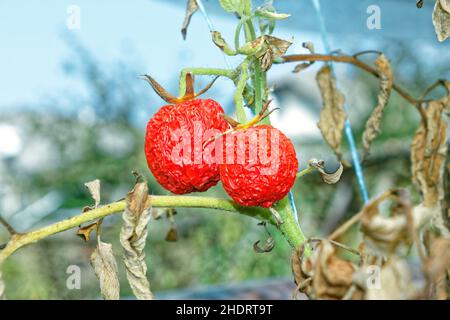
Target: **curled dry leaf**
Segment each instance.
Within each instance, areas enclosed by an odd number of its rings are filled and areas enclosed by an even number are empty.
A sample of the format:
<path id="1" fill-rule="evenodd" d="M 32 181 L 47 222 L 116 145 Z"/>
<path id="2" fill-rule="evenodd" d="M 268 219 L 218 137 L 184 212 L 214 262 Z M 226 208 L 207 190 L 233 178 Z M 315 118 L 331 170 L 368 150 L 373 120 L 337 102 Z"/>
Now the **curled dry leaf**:
<path id="1" fill-rule="evenodd" d="M 85 183 L 86 188 L 87 188 L 95 202 L 95 207 L 96 209 L 99 205 L 101 200 L 100 190 L 101 190 L 100 180 L 99 179 L 95 179 L 95 180 L 88 182 Z"/>
<path id="2" fill-rule="evenodd" d="M 146 278 L 147 266 L 145 262 L 145 255 L 144 251 L 146 239 L 148 231 L 147 228 L 149 220 L 151 216 L 150 198 L 148 194 L 148 187 L 146 182 L 137 182 L 132 191 L 127 194 L 126 199 L 126 206 L 122 217 L 124 221 L 120 235 L 120 241 L 124 251 L 124 261 L 126 268 L 127 278 L 135 296 L 139 299 L 146 300 L 153 299 L 153 295 L 150 289 L 150 285 L 148 279 Z"/>
<path id="3" fill-rule="evenodd" d="M 190 21 L 193 15 L 198 9 L 199 8 L 196 0 L 189 0 L 187 1 L 185 17 L 182 27 L 181 32 L 184 40 L 186 39 L 187 31 Z"/>
<path id="4" fill-rule="evenodd" d="M 380 77 L 380 90 L 377 99 L 377 104 L 365 125 L 365 129 L 363 135 L 363 145 L 364 149 L 363 160 L 369 155 L 371 146 L 373 141 L 380 132 L 380 124 L 383 112 L 387 104 L 392 90 L 393 82 L 393 77 L 389 62 L 383 54 L 382 54 L 376 59 L 375 63 Z"/>
<path id="5" fill-rule="evenodd" d="M 323 102 L 323 107 L 321 111 L 318 126 L 325 140 L 330 146 L 338 157 L 340 160 L 342 157 L 340 147 L 343 134 L 344 126 L 346 119 L 346 114 L 344 108 L 345 99 L 342 93 L 337 90 L 336 86 L 336 82 L 328 65 L 321 68 L 316 77 L 317 82 L 320 90 Z"/>
<path id="6" fill-rule="evenodd" d="M 267 44 L 267 47 L 265 51 L 256 54 L 256 58 L 260 60 L 262 70 L 267 71 L 271 67 L 274 60 L 280 57 L 285 54 L 289 47 L 291 46 L 292 42 L 274 37 L 265 34 L 264 39 Z"/>
<path id="7" fill-rule="evenodd" d="M 450 0 L 437 0 L 433 11 L 432 18 L 433 23 L 438 40 L 441 42 L 447 39 L 450 35 Z"/>
<path id="8" fill-rule="evenodd" d="M 337 183 L 340 179 L 342 175 L 344 169 L 342 164 L 340 161 L 338 168 L 333 172 L 327 172 L 325 168 L 326 168 L 326 165 L 324 160 L 311 159 L 309 162 L 309 166 L 316 168 L 320 173 L 323 181 L 324 182 L 328 184 L 333 184 Z"/>
<path id="9" fill-rule="evenodd" d="M 247 43 L 239 49 L 239 52 L 248 55 L 253 55 L 260 61 L 261 67 L 263 71 L 267 71 L 271 66 L 274 60 L 280 57 L 285 54 L 289 47 L 291 46 L 292 42 L 274 37 L 269 35 L 264 35 L 259 37 L 254 40 Z"/>
<path id="10" fill-rule="evenodd" d="M 377 275 L 373 275 L 374 277 L 379 276 L 379 278 L 374 280 L 380 283 L 374 283 L 370 286 L 367 285 L 365 297 L 366 300 L 401 300 L 412 299 L 416 294 L 416 290 L 413 284 L 411 271 L 407 261 L 394 256 L 385 263 Z"/>
<path id="11" fill-rule="evenodd" d="M 117 264 L 114 256 L 111 244 L 103 242 L 98 237 L 98 243 L 96 248 L 92 254 L 90 258 L 90 262 L 94 270 L 96 275 L 100 282 L 100 286 L 102 295 L 106 300 L 119 300 L 120 296 L 120 288 Z"/>
<path id="12" fill-rule="evenodd" d="M 415 183 L 419 188 L 423 196 L 425 206 L 430 207 L 436 206 L 444 197 L 443 182 L 444 171 L 447 154 L 447 133 L 448 123 L 442 116 L 444 105 L 439 101 L 430 101 L 423 110 L 424 117 L 421 121 L 420 125 L 414 136 L 411 147 L 412 176 Z"/>
<path id="13" fill-rule="evenodd" d="M 310 61 L 312 62 L 306 62 L 296 65 L 293 71 L 293 73 L 297 73 L 307 68 L 313 64 L 314 64 L 315 61 Z M 315 53 L 314 46 L 312 42 L 305 42 L 301 45 L 305 48 L 312 54 L 314 54 Z"/>
<path id="14" fill-rule="evenodd" d="M 365 206 L 360 214 L 361 228 L 364 235 L 365 248 L 372 254 L 379 256 L 389 256 L 394 253 L 400 244 L 409 245 L 415 239 L 418 230 L 426 224 L 436 212 L 436 208 L 427 208 L 422 205 L 412 208 L 409 198 L 405 190 L 392 189 L 371 201 Z M 380 211 L 380 205 L 387 200 L 393 201 L 389 216 L 382 215 Z"/>
<path id="15" fill-rule="evenodd" d="M 304 254 L 305 246 L 303 245 L 294 250 L 291 257 L 291 262 L 292 272 L 294 277 L 294 281 L 297 286 L 297 290 L 306 294 L 307 296 L 312 298 L 312 287 L 310 284 L 312 280 L 313 271 L 313 267 L 312 260 L 308 258 L 305 258 Z"/>
<path id="16" fill-rule="evenodd" d="M 254 251 L 257 253 L 267 253 L 272 251 L 275 245 L 275 241 L 273 237 L 271 236 L 270 235 L 267 239 L 265 244 L 263 248 L 259 246 L 260 240 L 256 241 L 253 246 Z"/>
<path id="17" fill-rule="evenodd" d="M 177 229 L 175 224 L 172 224 L 166 235 L 165 240 L 169 242 L 176 242 L 178 239 Z"/>
<path id="18" fill-rule="evenodd" d="M 427 293 L 431 299 L 435 299 L 446 300 L 450 299 L 450 238 L 439 237 L 434 235 L 432 232 L 428 231 L 426 235 L 426 240 L 425 245 L 427 246 L 429 253 L 425 261 L 423 268 L 428 282 Z"/>
<path id="19" fill-rule="evenodd" d="M 84 241 L 89 241 L 90 239 L 91 233 L 97 228 L 98 224 L 99 223 L 95 222 L 91 224 L 89 224 L 87 225 L 79 228 L 77 232 L 77 235 L 81 237 Z"/>
<path id="20" fill-rule="evenodd" d="M 292 268 L 295 281 L 301 291 L 308 295 L 308 297 L 315 299 L 343 299 L 344 297 L 350 299 L 361 299 L 363 296 L 363 292 L 353 284 L 353 274 L 357 268 L 350 262 L 342 259 L 337 256 L 336 248 L 328 240 L 322 240 L 319 245 L 310 257 L 306 258 L 303 255 L 303 248 L 297 248 L 294 252 L 292 258 Z"/>
<path id="21" fill-rule="evenodd" d="M 100 204 L 101 198 L 101 184 L 99 179 L 95 179 L 84 184 L 85 185 L 94 201 L 94 207 L 85 206 L 82 211 L 84 213 L 89 211 L 93 208 L 97 208 Z M 100 223 L 101 220 L 95 222 L 79 228 L 77 231 L 77 236 L 79 236 L 85 241 L 89 241 L 92 231 L 94 231 Z"/>

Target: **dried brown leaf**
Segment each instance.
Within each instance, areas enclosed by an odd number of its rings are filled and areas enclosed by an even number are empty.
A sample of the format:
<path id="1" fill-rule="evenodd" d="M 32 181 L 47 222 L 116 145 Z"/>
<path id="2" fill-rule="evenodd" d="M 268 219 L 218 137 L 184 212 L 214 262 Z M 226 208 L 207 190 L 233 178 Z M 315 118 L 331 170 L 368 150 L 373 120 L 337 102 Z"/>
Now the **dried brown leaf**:
<path id="1" fill-rule="evenodd" d="M 176 225 L 172 225 L 168 231 L 166 235 L 165 240 L 169 242 L 176 242 L 178 239 L 177 230 Z"/>
<path id="2" fill-rule="evenodd" d="M 267 35 L 261 37 L 263 37 L 266 44 L 267 44 L 266 49 L 262 52 L 257 54 L 256 56 L 260 61 L 261 67 L 263 71 L 267 71 L 271 67 L 274 60 L 280 57 L 285 54 L 288 49 L 292 44 L 292 42 Z"/>
<path id="3" fill-rule="evenodd" d="M 380 284 L 379 288 L 375 287 L 370 287 L 366 288 L 365 300 L 402 300 L 411 299 L 416 295 L 416 290 L 413 284 L 410 267 L 406 261 L 395 256 L 388 260 L 385 265 L 382 266 L 379 275 Z"/>
<path id="4" fill-rule="evenodd" d="M 124 221 L 120 235 L 120 241 L 124 251 L 124 262 L 126 267 L 127 277 L 134 294 L 138 299 L 147 300 L 153 299 L 153 295 L 150 289 L 150 285 L 148 279 L 146 278 L 147 266 L 145 262 L 145 255 L 144 251 L 146 239 L 148 231 L 147 228 L 149 220 L 151 216 L 150 198 L 148 194 L 148 187 L 146 182 L 137 182 L 132 191 L 127 194 L 126 199 L 126 207 L 122 217 Z"/>
<path id="5" fill-rule="evenodd" d="M 438 41 L 442 42 L 443 41 L 450 37 L 450 0 L 437 0 L 433 11 L 432 18 L 435 31 L 437 35 Z"/>
<path id="6" fill-rule="evenodd" d="M 89 241 L 90 239 L 91 233 L 97 228 L 98 224 L 96 221 L 95 223 L 89 224 L 85 226 L 79 228 L 77 232 L 77 235 L 81 237 L 84 241 Z"/>
<path id="7" fill-rule="evenodd" d="M 418 230 L 426 224 L 436 212 L 436 208 L 427 208 L 422 205 L 412 208 L 408 195 L 404 190 L 393 189 L 384 193 L 371 201 L 364 207 L 360 218 L 361 224 L 361 229 L 364 235 L 365 248 L 372 254 L 379 256 L 389 256 L 393 254 L 402 243 L 407 246 L 414 241 Z M 382 215 L 380 211 L 380 205 L 387 200 L 393 201 L 389 216 Z"/>
<path id="8" fill-rule="evenodd" d="M 264 71 L 268 70 L 271 66 L 274 60 L 284 55 L 292 43 L 292 42 L 271 36 L 267 35 L 264 35 L 259 37 L 252 41 L 248 42 L 238 49 L 240 53 L 248 55 L 254 55 L 260 62 L 262 70 Z"/>
<path id="9" fill-rule="evenodd" d="M 313 284 L 314 293 L 317 299 L 342 299 L 353 285 L 352 276 L 356 268 L 348 261 L 343 260 L 337 257 L 335 248 L 329 241 L 323 240 L 319 246 L 318 257 L 315 264 Z"/>
<path id="10" fill-rule="evenodd" d="M 387 104 L 392 90 L 393 82 L 393 77 L 389 62 L 383 54 L 382 54 L 376 59 L 375 63 L 380 77 L 380 90 L 377 99 L 377 104 L 365 125 L 365 129 L 363 135 L 363 146 L 364 148 L 363 159 L 367 158 L 370 152 L 370 149 L 373 141 L 377 136 L 380 132 L 380 124 L 383 112 Z"/>
<path id="11" fill-rule="evenodd" d="M 303 247 L 297 248 L 293 253 L 291 260 L 294 278 L 299 290 L 303 292 L 313 299 L 362 299 L 363 292 L 353 284 L 353 274 L 357 268 L 351 262 L 338 258 L 336 249 L 331 242 L 322 239 L 319 245 L 313 252 L 312 255 L 306 258 L 303 254 Z"/>
<path id="12" fill-rule="evenodd" d="M 187 31 L 190 21 L 193 15 L 198 9 L 199 8 L 196 0 L 189 0 L 187 1 L 185 17 L 182 27 L 181 32 L 184 40 L 185 38 L 186 40 Z"/>
<path id="13" fill-rule="evenodd" d="M 264 35 L 265 41 L 266 41 L 272 50 L 274 59 L 278 58 L 285 54 L 288 49 L 292 44 L 292 43 L 293 42 L 282 39 L 274 37 L 269 35 Z"/>
<path id="14" fill-rule="evenodd" d="M 294 277 L 294 281 L 297 286 L 296 292 L 299 291 L 305 293 L 308 297 L 312 297 L 313 293 L 312 292 L 312 288 L 311 284 L 313 272 L 314 267 L 312 263 L 312 260 L 304 257 L 304 252 L 305 246 L 300 246 L 294 250 L 291 256 L 291 262 L 292 272 Z"/>
<path id="15" fill-rule="evenodd" d="M 426 237 L 426 244 L 429 254 L 423 266 L 426 277 L 428 281 L 428 285 L 427 292 L 430 296 L 430 298 L 435 299 L 446 300 L 450 299 L 450 238 L 439 237 L 430 232 L 427 232 Z"/>
<path id="16" fill-rule="evenodd" d="M 320 116 L 318 126 L 325 140 L 330 146 L 339 158 L 340 160 L 342 157 L 340 147 L 341 141 L 343 134 L 344 126 L 346 119 L 346 115 L 343 105 L 344 107 L 345 97 L 336 89 L 336 82 L 328 65 L 321 68 L 316 77 L 317 82 L 320 90 L 323 102 L 323 107 Z"/>
<path id="17" fill-rule="evenodd" d="M 339 166 L 336 171 L 330 173 L 325 171 L 325 164 L 324 160 L 311 159 L 309 162 L 309 165 L 315 168 L 320 172 L 323 182 L 327 183 L 328 184 L 333 184 L 337 183 L 340 179 L 342 175 L 344 167 L 343 166 L 341 162 L 339 162 Z"/>
<path id="18" fill-rule="evenodd" d="M 299 63 L 301 64 L 297 64 L 292 72 L 294 73 L 298 73 L 306 69 L 311 66 L 312 63 Z"/>
<path id="19" fill-rule="evenodd" d="M 425 206 L 432 207 L 436 206 L 444 198 L 443 181 L 443 177 L 447 153 L 447 130 L 448 124 L 442 115 L 444 105 L 439 101 L 430 101 L 423 110 L 426 118 L 422 120 L 419 127 L 414 136 L 411 147 L 412 176 L 414 182 L 422 192 Z"/>
<path id="20" fill-rule="evenodd" d="M 95 202 L 95 208 L 97 208 L 99 206 L 101 199 L 100 191 L 101 187 L 99 178 L 89 182 L 84 183 L 90 193 Z"/>
<path id="21" fill-rule="evenodd" d="M 120 296 L 120 286 L 119 281 L 117 264 L 114 256 L 111 244 L 103 242 L 98 237 L 98 243 L 96 248 L 92 254 L 90 258 L 91 265 L 94 269 L 96 275 L 100 282 L 100 286 L 102 295 L 106 300 L 119 300 Z"/>

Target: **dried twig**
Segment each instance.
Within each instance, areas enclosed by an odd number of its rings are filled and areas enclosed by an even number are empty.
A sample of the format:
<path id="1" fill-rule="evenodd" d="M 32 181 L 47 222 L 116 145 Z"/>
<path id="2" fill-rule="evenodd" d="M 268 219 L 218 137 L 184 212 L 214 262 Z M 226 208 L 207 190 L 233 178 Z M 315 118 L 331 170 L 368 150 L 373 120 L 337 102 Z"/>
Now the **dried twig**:
<path id="1" fill-rule="evenodd" d="M 354 56 L 342 55 L 333 55 L 311 54 L 299 54 L 295 55 L 286 55 L 282 57 L 282 62 L 285 63 L 289 62 L 310 61 L 322 61 L 326 62 L 328 61 L 348 63 L 353 65 L 369 73 L 378 78 L 381 76 L 377 69 L 362 61 L 358 59 Z M 419 99 L 413 97 L 397 84 L 393 83 L 393 89 L 398 93 L 407 101 L 414 106 L 420 111 L 420 104 L 427 101 Z"/>
<path id="2" fill-rule="evenodd" d="M 0 217 L 0 224 L 4 226 L 5 228 L 11 235 L 18 234 L 12 226 L 1 216 Z"/>

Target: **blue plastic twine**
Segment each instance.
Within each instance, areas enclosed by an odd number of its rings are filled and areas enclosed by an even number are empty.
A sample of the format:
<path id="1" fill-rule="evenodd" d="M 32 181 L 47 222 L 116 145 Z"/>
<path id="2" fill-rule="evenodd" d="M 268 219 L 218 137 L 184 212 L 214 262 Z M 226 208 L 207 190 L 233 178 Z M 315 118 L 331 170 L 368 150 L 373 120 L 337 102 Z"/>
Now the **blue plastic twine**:
<path id="1" fill-rule="evenodd" d="M 344 132 L 351 151 L 352 160 L 360 190 L 364 203 L 368 203 L 368 195 L 364 179 L 364 175 L 362 167 L 360 161 L 358 152 L 356 146 L 349 119 L 347 116 L 345 123 Z M 323 17 L 319 0 L 312 0 L 315 9 L 319 24 L 321 35 L 322 40 L 325 50 L 329 55 L 331 52 L 330 43 L 328 37 L 328 35 Z M 331 61 L 329 64 L 333 77 L 335 77 L 334 69 Z M 347 108 L 344 104 L 344 108 L 347 113 Z"/>

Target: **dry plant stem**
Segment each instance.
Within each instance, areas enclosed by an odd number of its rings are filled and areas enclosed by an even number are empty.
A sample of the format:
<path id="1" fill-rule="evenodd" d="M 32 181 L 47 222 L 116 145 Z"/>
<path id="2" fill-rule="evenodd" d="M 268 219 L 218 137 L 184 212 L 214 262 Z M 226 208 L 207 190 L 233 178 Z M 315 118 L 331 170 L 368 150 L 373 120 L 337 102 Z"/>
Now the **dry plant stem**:
<path id="1" fill-rule="evenodd" d="M 369 73 L 378 78 L 381 77 L 377 70 L 373 67 L 362 61 L 358 59 L 353 56 L 341 55 L 331 55 L 309 54 L 300 54 L 298 55 L 287 55 L 282 57 L 282 61 L 284 62 L 315 61 L 323 61 L 328 62 L 328 61 L 348 63 L 353 65 Z M 411 104 L 415 106 L 420 112 L 420 103 L 424 101 L 422 101 L 414 98 L 410 95 L 403 89 L 394 83 L 392 88 L 399 93 L 403 98 Z"/>
<path id="2" fill-rule="evenodd" d="M 343 234 L 354 224 L 359 221 L 363 214 L 363 211 L 361 211 L 355 215 L 354 214 L 351 218 L 341 225 L 329 236 L 328 237 L 329 240 L 334 240 L 341 236 Z"/>
<path id="3" fill-rule="evenodd" d="M 65 220 L 61 221 L 40 229 L 21 234 L 13 234 L 11 238 L 4 249 L 0 251 L 0 264 L 13 253 L 24 246 L 38 241 L 49 236 L 65 231 L 91 221 L 116 213 L 122 212 L 125 208 L 125 201 L 118 201 L 89 211 Z M 274 224 L 273 219 L 269 210 L 257 207 L 247 207 L 241 206 L 230 200 L 217 198 L 185 196 L 152 196 L 149 197 L 152 207 L 176 207 L 217 209 L 232 212 L 237 212 L 260 220 L 264 220 Z M 296 242 L 295 238 L 292 242 Z"/>
<path id="4" fill-rule="evenodd" d="M 0 224 L 4 226 L 7 231 L 12 235 L 17 234 L 17 233 L 13 227 L 2 217 L 0 215 Z"/>

